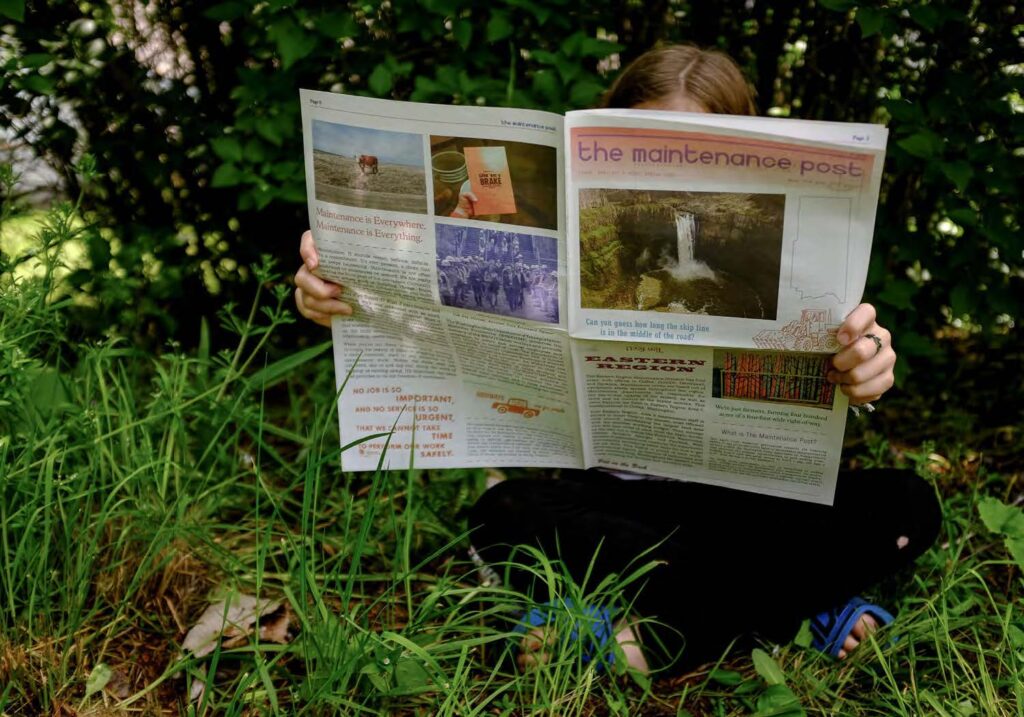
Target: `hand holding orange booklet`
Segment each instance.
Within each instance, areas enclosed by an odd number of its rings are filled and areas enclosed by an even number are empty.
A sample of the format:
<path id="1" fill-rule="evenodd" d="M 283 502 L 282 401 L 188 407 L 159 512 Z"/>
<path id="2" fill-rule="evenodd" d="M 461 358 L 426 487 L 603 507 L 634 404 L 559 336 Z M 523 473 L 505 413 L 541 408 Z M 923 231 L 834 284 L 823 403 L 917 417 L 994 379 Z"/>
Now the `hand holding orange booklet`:
<path id="1" fill-rule="evenodd" d="M 473 206 L 475 215 L 513 214 L 517 211 L 505 146 L 493 146 L 491 147 L 465 147 L 464 151 L 469 177 L 470 187 L 477 199 Z"/>

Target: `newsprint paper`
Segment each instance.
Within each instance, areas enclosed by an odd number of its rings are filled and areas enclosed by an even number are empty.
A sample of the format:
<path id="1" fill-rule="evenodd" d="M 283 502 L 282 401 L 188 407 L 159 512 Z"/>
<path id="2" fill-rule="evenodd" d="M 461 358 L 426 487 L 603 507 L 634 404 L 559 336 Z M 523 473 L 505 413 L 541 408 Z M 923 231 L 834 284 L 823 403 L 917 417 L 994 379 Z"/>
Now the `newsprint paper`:
<path id="1" fill-rule="evenodd" d="M 567 114 L 385 101 L 303 90 L 301 95 L 310 222 L 321 261 L 317 274 L 342 285 L 355 316 L 332 322 L 337 377 L 342 445 L 380 431 L 391 438 L 369 440 L 343 454 L 343 469 L 420 468 L 503 466 L 589 467 L 705 482 L 821 503 L 832 503 L 848 402 L 825 378 L 839 323 L 862 300 L 887 132 L 873 125 L 645 111 L 595 110 Z"/>

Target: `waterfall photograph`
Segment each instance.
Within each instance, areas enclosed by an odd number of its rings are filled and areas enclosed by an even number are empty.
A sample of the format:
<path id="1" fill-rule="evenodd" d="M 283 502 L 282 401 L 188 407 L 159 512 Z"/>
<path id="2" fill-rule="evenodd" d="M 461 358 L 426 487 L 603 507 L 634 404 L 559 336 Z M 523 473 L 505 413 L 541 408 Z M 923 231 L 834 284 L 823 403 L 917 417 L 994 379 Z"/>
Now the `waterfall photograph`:
<path id="1" fill-rule="evenodd" d="M 771 320 L 776 319 L 780 273 L 785 196 L 781 194 L 604 189 L 582 189 L 579 194 L 581 303 L 583 308 L 682 313 Z"/>

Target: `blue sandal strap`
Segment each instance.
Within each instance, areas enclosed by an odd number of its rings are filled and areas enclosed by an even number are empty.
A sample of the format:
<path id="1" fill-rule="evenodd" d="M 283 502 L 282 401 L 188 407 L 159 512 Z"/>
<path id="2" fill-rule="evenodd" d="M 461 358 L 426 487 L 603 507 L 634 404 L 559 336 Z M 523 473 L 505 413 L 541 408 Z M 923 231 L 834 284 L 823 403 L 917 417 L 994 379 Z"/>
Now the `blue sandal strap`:
<path id="1" fill-rule="evenodd" d="M 564 640 L 569 644 L 580 642 L 582 633 L 581 655 L 583 664 L 587 664 L 599 656 L 604 664 L 613 665 L 615 658 L 614 650 L 606 650 L 609 641 L 614 638 L 613 613 L 609 608 L 596 606 L 584 606 L 578 609 L 570 599 L 562 601 L 550 601 L 527 611 L 513 629 L 516 633 L 525 634 L 529 629 L 554 624 L 558 618 L 558 613 L 562 612 L 572 617 L 572 626 Z"/>
<path id="2" fill-rule="evenodd" d="M 820 613 L 810 620 L 810 625 L 813 635 L 812 646 L 837 659 L 845 640 L 859 620 L 864 614 L 871 614 L 883 626 L 892 623 L 895 617 L 887 611 L 858 597 L 854 597 L 842 607 Z"/>

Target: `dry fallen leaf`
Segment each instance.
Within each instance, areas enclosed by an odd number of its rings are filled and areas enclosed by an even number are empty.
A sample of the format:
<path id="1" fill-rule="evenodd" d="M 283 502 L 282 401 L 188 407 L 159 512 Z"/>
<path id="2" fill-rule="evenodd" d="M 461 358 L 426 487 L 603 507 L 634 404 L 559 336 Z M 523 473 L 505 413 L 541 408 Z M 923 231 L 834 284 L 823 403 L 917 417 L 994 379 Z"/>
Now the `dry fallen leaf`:
<path id="1" fill-rule="evenodd" d="M 207 607 L 197 622 L 189 631 L 182 644 L 182 649 L 198 658 L 212 653 L 221 637 L 227 639 L 249 635 L 252 631 L 253 627 L 262 616 L 277 611 L 282 605 L 280 600 L 259 599 L 246 594 L 234 594 L 226 600 L 222 600 Z"/>
<path id="2" fill-rule="evenodd" d="M 209 605 L 197 622 L 188 632 L 182 644 L 183 652 L 192 654 L 196 658 L 201 658 L 213 652 L 219 644 L 226 650 L 246 644 L 257 629 L 260 641 L 283 644 L 289 642 L 290 610 L 281 600 L 259 599 L 253 596 L 242 594 L 233 594 L 229 598 Z M 199 701 L 206 689 L 206 675 L 204 666 L 196 666 L 199 676 L 193 679 L 189 701 Z"/>
<path id="3" fill-rule="evenodd" d="M 104 691 L 111 696 L 119 700 L 127 699 L 132 694 L 132 685 L 127 675 L 119 669 L 115 668 L 111 676 L 110 680 L 104 688 Z"/>
<path id="4" fill-rule="evenodd" d="M 290 625 L 290 612 L 287 605 L 281 605 L 276 611 L 265 613 L 260 621 L 259 638 L 262 642 L 270 642 L 280 644 L 284 644 L 290 641 L 289 629 Z"/>
<path id="5" fill-rule="evenodd" d="M 951 465 L 948 459 L 940 454 L 934 452 L 929 454 L 927 458 L 928 462 L 927 466 L 930 471 L 934 473 L 944 474 L 950 471 Z"/>

